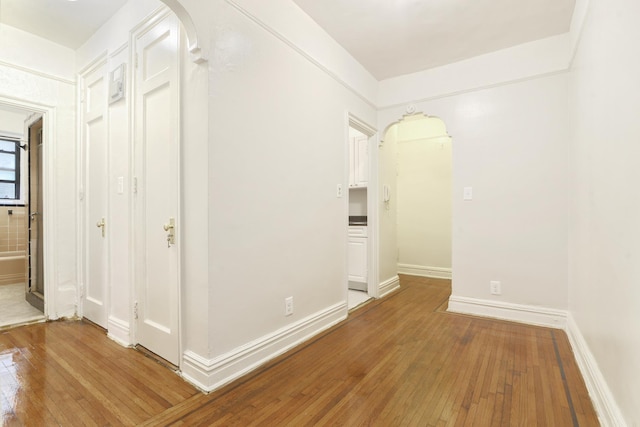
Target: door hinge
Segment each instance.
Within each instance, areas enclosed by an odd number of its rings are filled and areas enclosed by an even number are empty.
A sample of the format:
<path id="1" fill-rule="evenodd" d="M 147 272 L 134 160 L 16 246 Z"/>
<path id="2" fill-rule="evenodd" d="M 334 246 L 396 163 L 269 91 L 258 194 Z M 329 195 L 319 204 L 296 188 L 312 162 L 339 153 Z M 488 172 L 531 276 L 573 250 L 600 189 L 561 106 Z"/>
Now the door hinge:
<path id="1" fill-rule="evenodd" d="M 135 195 L 138 191 L 138 181 L 137 177 L 133 177 L 133 184 L 132 186 L 133 192 Z"/>
<path id="2" fill-rule="evenodd" d="M 134 319 L 138 320 L 138 303 L 137 300 L 134 304 Z"/>

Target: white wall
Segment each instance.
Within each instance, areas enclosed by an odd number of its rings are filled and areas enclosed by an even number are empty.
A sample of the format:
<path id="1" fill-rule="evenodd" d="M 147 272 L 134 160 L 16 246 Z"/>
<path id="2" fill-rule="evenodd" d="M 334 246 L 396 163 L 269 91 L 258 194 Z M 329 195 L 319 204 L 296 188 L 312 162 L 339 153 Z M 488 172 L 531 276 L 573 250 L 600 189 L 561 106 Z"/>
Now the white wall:
<path id="1" fill-rule="evenodd" d="M 24 122 L 28 115 L 29 114 L 24 113 L 20 113 L 4 109 L 2 105 L 0 105 L 0 133 L 5 133 L 11 134 L 8 136 L 15 136 L 20 135 L 20 138 L 24 132 Z"/>
<path id="2" fill-rule="evenodd" d="M 567 74 L 558 74 L 465 92 L 414 104 L 416 111 L 442 118 L 453 140 L 453 296 L 560 309 L 567 309 L 567 140 L 568 136 L 567 113 Z M 406 108 L 395 107 L 380 111 L 380 129 L 401 118 Z M 492 279 L 502 281 L 502 296 L 490 296 L 489 283 Z M 461 200 L 465 186 L 473 186 L 474 200 L 469 203 Z"/>
<path id="3" fill-rule="evenodd" d="M 383 125 L 378 129 L 384 129 L 383 140 L 378 152 L 379 194 L 379 242 L 379 279 L 381 283 L 397 278 L 397 263 L 398 259 L 397 242 L 397 150 L 398 129 L 396 125 L 387 130 Z M 383 188 L 386 184 L 389 189 L 389 200 L 385 202 L 383 195 Z"/>
<path id="4" fill-rule="evenodd" d="M 346 316 L 346 226 L 347 198 L 336 198 L 336 184 L 341 183 L 347 189 L 346 158 L 346 112 L 374 124 L 377 117 L 369 99 L 375 99 L 375 80 L 292 3 L 284 0 L 265 9 L 261 2 L 185 2 L 184 6 L 198 26 L 198 38 L 211 48 L 202 53 L 210 62 L 200 65 L 186 63 L 182 71 L 183 177 L 182 339 L 184 352 L 183 374 L 205 388 L 212 388 Z M 114 66 L 128 57 L 124 34 L 142 14 L 128 9 L 126 20 L 120 13 L 78 51 L 79 70 L 105 51 Z M 124 133 L 127 106 L 118 102 L 110 107 L 111 151 L 110 183 L 120 174 L 126 175 L 129 163 L 123 151 L 128 141 Z M 112 242 L 112 262 L 128 254 L 125 218 L 130 207 L 121 196 L 110 194 L 112 220 L 121 225 L 123 233 Z M 129 290 L 131 285 L 120 272 L 122 282 L 113 282 L 111 316 L 124 326 L 130 314 Z M 295 309 L 292 317 L 284 317 L 284 297 L 293 296 Z M 290 18 L 308 24 L 291 26 Z M 357 85 L 366 94 L 355 94 Z"/>
<path id="5" fill-rule="evenodd" d="M 210 99 L 210 185 L 211 197 L 210 230 L 212 301 L 210 312 L 214 337 L 213 354 L 226 352 L 344 302 L 346 293 L 346 198 L 336 198 L 336 184 L 341 183 L 347 188 L 346 163 L 345 112 L 350 111 L 369 123 L 375 122 L 375 110 L 311 61 L 233 7 L 219 8 L 211 26 L 226 28 L 227 36 L 237 41 L 236 60 L 232 67 L 219 63 L 211 64 L 212 82 L 215 86 Z M 294 296 L 295 313 L 290 317 L 284 317 L 284 298 Z M 270 4 L 269 14 L 279 8 Z"/>
<path id="6" fill-rule="evenodd" d="M 74 51 L 5 25 L 0 25 L 0 102 L 47 114 L 45 120 L 46 153 L 45 168 L 45 186 L 49 186 L 49 197 L 45 198 L 46 207 L 45 231 L 50 238 L 46 245 L 47 263 L 46 270 L 47 300 L 49 316 L 53 319 L 65 316 L 73 316 L 76 312 L 75 302 L 77 289 L 76 231 L 75 226 L 77 206 L 75 127 L 76 114 L 74 68 Z"/>
<path id="7" fill-rule="evenodd" d="M 397 215 L 398 270 L 402 273 L 438 277 L 450 277 L 451 267 L 451 228 L 452 212 L 451 203 L 452 181 L 452 145 L 444 124 L 439 118 L 417 115 L 406 118 L 396 125 L 398 134 L 397 143 L 398 154 L 397 167 Z"/>
<path id="8" fill-rule="evenodd" d="M 637 196 L 637 186 L 640 176 L 637 160 L 640 156 L 640 123 L 637 114 L 640 109 L 640 58 L 637 54 L 640 31 L 637 20 L 640 15 L 640 3 L 633 0 L 591 0 L 578 51 L 571 71 L 569 99 L 572 139 L 570 147 L 570 210 L 569 309 L 594 359 L 594 367 L 600 370 L 606 383 L 599 391 L 607 396 L 607 385 L 622 414 L 612 405 L 604 411 L 609 425 L 640 425 L 640 342 L 637 335 L 640 322 L 640 229 L 637 224 L 640 213 L 640 200 Z"/>
<path id="9" fill-rule="evenodd" d="M 214 388 L 346 316 L 346 226 L 347 198 L 336 198 L 336 184 L 341 183 L 347 189 L 346 150 L 346 113 L 350 111 L 366 122 L 375 124 L 375 109 L 346 82 L 350 80 L 355 85 L 375 81 L 290 1 L 271 2 L 267 8 L 262 2 L 243 1 L 242 5 L 229 1 L 196 2 L 183 1 L 184 6 L 197 25 L 199 37 L 211 48 L 202 54 L 208 59 L 208 146 L 207 171 L 208 201 L 193 198 L 186 210 L 199 210 L 208 216 L 203 228 L 209 242 L 200 249 L 207 251 L 208 283 L 206 292 L 187 296 L 198 303 L 206 299 L 208 303 L 204 315 L 187 323 L 208 327 L 208 347 L 187 352 L 185 374 L 205 388 Z M 284 317 L 284 298 L 294 297 L 294 315 Z M 341 67 L 363 79 L 335 75 Z M 369 89 L 369 98 L 375 98 L 375 85 Z"/>
<path id="10" fill-rule="evenodd" d="M 75 55 L 73 50 L 57 44 L 24 31 L 4 24 L 0 24 L 0 65 L 8 65 L 13 68 L 50 78 L 54 78 L 69 82 L 75 81 Z"/>

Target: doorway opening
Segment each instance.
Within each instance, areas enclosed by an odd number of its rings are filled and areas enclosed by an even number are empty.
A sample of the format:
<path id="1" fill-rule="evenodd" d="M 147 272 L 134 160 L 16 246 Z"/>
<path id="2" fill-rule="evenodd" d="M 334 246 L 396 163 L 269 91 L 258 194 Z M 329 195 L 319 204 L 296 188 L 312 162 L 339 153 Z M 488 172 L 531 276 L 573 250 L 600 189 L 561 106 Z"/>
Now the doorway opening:
<path id="1" fill-rule="evenodd" d="M 401 274 L 441 279 L 451 279 L 452 213 L 452 144 L 443 121 L 438 118 L 419 114 L 405 117 L 389 129 L 385 142 L 395 143 L 396 157 L 396 188 L 397 260 L 397 272 Z"/>
<path id="2" fill-rule="evenodd" d="M 4 327 L 44 320 L 45 306 L 45 298 L 43 232 L 42 218 L 44 213 L 42 172 L 43 114 L 8 104 L 0 103 L 0 327 Z"/>
<path id="3" fill-rule="evenodd" d="M 372 298 L 377 297 L 375 266 L 375 219 L 375 181 L 371 166 L 375 160 L 373 153 L 375 130 L 364 124 L 353 116 L 349 116 L 349 121 L 347 142 L 348 148 L 348 189 L 346 193 L 348 210 L 347 254 L 348 288 L 347 295 L 348 309 L 352 310 L 362 305 Z"/>

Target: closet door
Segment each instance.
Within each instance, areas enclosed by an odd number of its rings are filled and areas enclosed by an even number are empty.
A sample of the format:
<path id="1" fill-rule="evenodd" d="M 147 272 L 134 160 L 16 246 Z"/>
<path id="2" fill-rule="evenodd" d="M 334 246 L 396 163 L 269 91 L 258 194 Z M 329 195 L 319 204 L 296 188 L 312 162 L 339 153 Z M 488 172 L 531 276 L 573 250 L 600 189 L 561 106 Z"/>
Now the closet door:
<path id="1" fill-rule="evenodd" d="M 136 191 L 134 196 L 135 224 L 135 274 L 136 298 L 134 311 L 136 320 L 136 342 L 177 366 L 180 358 L 179 333 L 179 236 L 180 141 L 179 112 L 179 22 L 173 14 L 168 14 L 135 35 L 135 137 L 134 184 Z"/>
<path id="2" fill-rule="evenodd" d="M 108 309 L 108 237 L 110 232 L 108 220 L 108 153 L 107 114 L 108 103 L 107 98 L 107 77 L 106 62 L 101 62 L 83 76 L 82 117 L 82 147 L 84 162 L 85 190 L 84 206 L 85 230 L 85 279 L 82 293 L 82 316 L 107 329 Z"/>

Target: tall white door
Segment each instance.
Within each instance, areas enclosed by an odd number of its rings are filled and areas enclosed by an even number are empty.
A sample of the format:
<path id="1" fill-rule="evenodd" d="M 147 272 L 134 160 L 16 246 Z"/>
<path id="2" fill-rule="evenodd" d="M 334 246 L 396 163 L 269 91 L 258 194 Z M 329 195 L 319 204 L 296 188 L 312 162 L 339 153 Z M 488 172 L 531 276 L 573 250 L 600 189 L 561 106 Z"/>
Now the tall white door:
<path id="1" fill-rule="evenodd" d="M 101 64 L 92 69 L 83 78 L 82 131 L 82 148 L 84 156 L 85 190 L 85 254 L 85 278 L 82 293 L 83 316 L 102 327 L 107 328 L 108 308 L 108 238 L 107 204 L 108 192 L 108 171 L 107 164 L 108 158 L 107 139 L 107 93 L 106 64 Z"/>
<path id="2" fill-rule="evenodd" d="M 134 164 L 135 210 L 135 263 L 136 293 L 135 310 L 137 343 L 174 364 L 179 365 L 179 160 L 180 127 L 179 122 L 179 22 L 173 14 L 164 17 L 135 35 L 135 160 Z"/>

